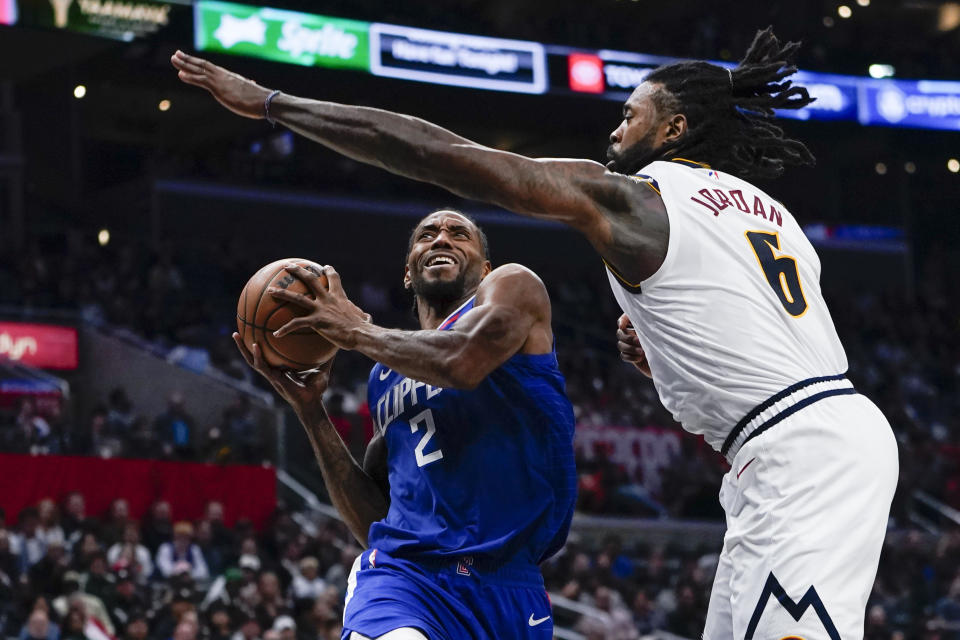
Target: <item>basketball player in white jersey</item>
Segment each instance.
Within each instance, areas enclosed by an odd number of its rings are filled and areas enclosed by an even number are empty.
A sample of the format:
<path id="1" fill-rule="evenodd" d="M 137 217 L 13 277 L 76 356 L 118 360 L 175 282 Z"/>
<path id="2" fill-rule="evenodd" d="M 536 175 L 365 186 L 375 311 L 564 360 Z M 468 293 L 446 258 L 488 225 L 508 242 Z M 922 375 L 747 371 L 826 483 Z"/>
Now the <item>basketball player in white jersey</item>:
<path id="1" fill-rule="evenodd" d="M 172 59 L 182 81 L 207 89 L 222 105 L 243 116 L 279 123 L 348 157 L 528 216 L 564 222 L 583 233 L 604 260 L 615 295 L 637 334 L 621 333 L 621 346 L 651 374 L 661 399 L 686 430 L 702 435 L 732 463 L 719 496 L 727 514 L 728 529 L 703 634 L 706 640 L 861 639 L 865 606 L 875 575 L 898 471 L 895 441 L 885 417 L 844 378 L 847 361 L 819 289 L 820 261 L 787 208 L 746 180 L 778 176 L 787 165 L 811 164 L 814 158 L 802 143 L 785 137 L 773 120 L 774 109 L 796 109 L 812 102 L 806 90 L 789 82 L 798 44 L 781 45 L 769 29 L 758 33 L 742 62 L 732 70 L 704 62 L 681 62 L 655 69 L 624 104 L 622 122 L 611 135 L 608 165 L 572 159 L 533 159 L 480 145 L 423 120 L 382 110 L 300 98 L 270 90 L 218 66 L 178 51 Z"/>

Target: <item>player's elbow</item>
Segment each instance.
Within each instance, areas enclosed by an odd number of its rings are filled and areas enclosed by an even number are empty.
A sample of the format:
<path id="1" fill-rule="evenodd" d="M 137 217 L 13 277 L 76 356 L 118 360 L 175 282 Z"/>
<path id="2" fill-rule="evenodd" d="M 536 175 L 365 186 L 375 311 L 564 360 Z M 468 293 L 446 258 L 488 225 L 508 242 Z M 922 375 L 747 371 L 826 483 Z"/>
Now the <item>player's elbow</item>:
<path id="1" fill-rule="evenodd" d="M 486 372 L 477 367 L 467 358 L 462 353 L 449 357 L 444 368 L 445 387 L 468 391 L 476 389 L 487 375 Z"/>

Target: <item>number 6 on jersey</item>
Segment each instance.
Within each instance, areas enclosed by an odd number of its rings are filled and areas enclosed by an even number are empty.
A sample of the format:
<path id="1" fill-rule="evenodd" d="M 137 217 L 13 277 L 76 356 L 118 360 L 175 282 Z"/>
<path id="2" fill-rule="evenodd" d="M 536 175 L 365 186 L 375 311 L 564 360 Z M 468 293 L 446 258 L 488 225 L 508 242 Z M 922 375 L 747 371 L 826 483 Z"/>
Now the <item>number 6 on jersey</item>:
<path id="1" fill-rule="evenodd" d="M 796 259 L 787 255 L 776 256 L 774 250 L 780 251 L 779 235 L 775 232 L 753 231 L 747 231 L 744 236 L 748 239 L 769 284 L 785 309 L 791 316 L 798 317 L 802 316 L 808 307 L 799 277 Z"/>

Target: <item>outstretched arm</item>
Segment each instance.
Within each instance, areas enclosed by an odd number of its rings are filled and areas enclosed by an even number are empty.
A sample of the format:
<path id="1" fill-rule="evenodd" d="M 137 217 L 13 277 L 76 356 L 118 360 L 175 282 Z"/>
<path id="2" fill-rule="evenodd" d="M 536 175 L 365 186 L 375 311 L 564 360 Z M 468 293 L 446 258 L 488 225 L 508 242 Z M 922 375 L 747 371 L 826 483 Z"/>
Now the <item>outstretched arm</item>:
<path id="1" fill-rule="evenodd" d="M 584 233 L 599 253 L 624 274 L 641 279 L 655 271 L 666 252 L 666 217 L 659 194 L 625 176 L 606 171 L 602 164 L 586 160 L 562 159 L 534 159 L 480 145 L 424 120 L 379 109 L 338 104 L 279 94 L 270 102 L 269 115 L 291 129 L 346 156 L 408 178 L 435 184 L 463 197 L 488 202 L 523 215 L 565 223 Z M 206 89 L 222 104 L 238 114 L 252 118 L 264 118 L 266 100 L 271 91 L 207 61 L 178 52 L 171 58 L 183 81 Z M 635 269 L 628 263 L 637 258 L 655 263 Z"/>
<path id="2" fill-rule="evenodd" d="M 297 413 L 313 449 L 326 487 L 333 503 L 351 532 L 363 547 L 367 547 L 368 532 L 371 524 L 386 517 L 389 506 L 389 490 L 385 477 L 385 461 L 379 461 L 380 455 L 370 455 L 370 449 L 380 452 L 382 445 L 377 434 L 368 446 L 368 455 L 362 468 L 353 457 L 330 420 L 322 401 L 322 394 L 327 388 L 332 361 L 320 367 L 319 371 L 302 380 L 291 378 L 285 373 L 271 367 L 262 360 L 258 345 L 254 344 L 252 352 L 247 349 L 238 334 L 234 333 L 233 338 L 246 362 L 266 379 Z"/>
<path id="3" fill-rule="evenodd" d="M 480 284 L 474 307 L 460 318 L 452 331 L 429 330 L 409 331 L 383 328 L 370 323 L 367 316 L 346 297 L 337 272 L 328 266 L 323 269 L 329 288 L 323 286 L 320 277 L 296 265 L 287 267 L 288 271 L 305 282 L 314 297 L 271 288 L 267 291 L 276 298 L 298 305 L 310 313 L 292 320 L 278 331 L 279 336 L 306 327 L 312 327 L 342 348 L 358 351 L 407 377 L 436 386 L 463 389 L 474 389 L 485 377 L 516 353 L 546 353 L 553 349 L 549 297 L 541 280 L 531 271 L 520 265 L 508 263 L 491 272 Z"/>

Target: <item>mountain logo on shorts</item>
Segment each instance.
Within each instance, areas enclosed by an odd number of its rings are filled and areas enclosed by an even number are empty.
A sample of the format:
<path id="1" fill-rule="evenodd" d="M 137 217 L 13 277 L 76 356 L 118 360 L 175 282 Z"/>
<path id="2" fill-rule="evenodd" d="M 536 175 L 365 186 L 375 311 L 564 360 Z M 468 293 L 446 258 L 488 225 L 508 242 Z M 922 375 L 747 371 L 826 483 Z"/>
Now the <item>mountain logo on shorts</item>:
<path id="1" fill-rule="evenodd" d="M 792 601 L 771 571 L 762 590 L 759 600 L 750 620 L 745 636 L 745 640 L 752 640 L 763 612 L 769 599 L 773 596 L 793 618 L 795 621 L 799 621 L 808 608 L 812 607 L 819 618 L 831 640 L 842 640 L 821 599 L 812 585 L 798 602 Z"/>

